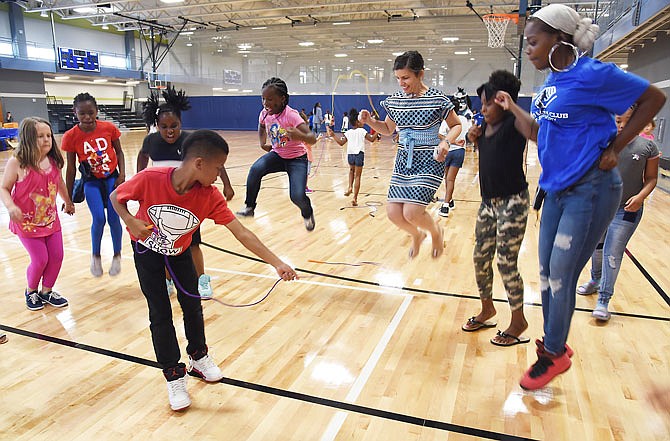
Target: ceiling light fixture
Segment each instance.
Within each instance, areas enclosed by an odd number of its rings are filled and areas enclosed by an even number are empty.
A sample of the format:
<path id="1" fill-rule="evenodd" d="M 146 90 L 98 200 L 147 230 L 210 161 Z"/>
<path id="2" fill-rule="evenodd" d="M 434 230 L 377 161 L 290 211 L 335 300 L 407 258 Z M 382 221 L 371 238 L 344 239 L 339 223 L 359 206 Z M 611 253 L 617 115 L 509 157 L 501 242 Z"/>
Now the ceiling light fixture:
<path id="1" fill-rule="evenodd" d="M 454 54 L 457 55 L 468 55 L 469 53 L 469 51 L 454 51 Z"/>
<path id="2" fill-rule="evenodd" d="M 371 44 L 380 44 L 384 42 L 384 40 L 382 39 L 368 39 L 367 42 Z"/>
<path id="3" fill-rule="evenodd" d="M 179 35 L 182 36 L 187 36 L 192 35 L 195 33 L 192 31 L 187 31 L 183 32 L 180 32 Z"/>
<path id="4" fill-rule="evenodd" d="M 48 12 L 45 10 L 43 10 L 40 12 L 40 16 L 44 18 L 47 18 L 48 16 Z"/>
<path id="5" fill-rule="evenodd" d="M 333 25 L 337 26 L 342 25 L 349 25 L 352 23 L 348 21 L 344 21 L 342 22 L 333 22 Z"/>
<path id="6" fill-rule="evenodd" d="M 399 56 L 403 54 L 405 52 L 393 52 L 392 55 L 397 56 Z"/>
<path id="7" fill-rule="evenodd" d="M 627 69 L 629 67 L 628 64 L 621 64 L 620 67 L 622 69 Z"/>
<path id="8" fill-rule="evenodd" d="M 67 76 L 55 76 L 54 79 L 57 80 L 67 80 L 71 77 Z"/>
<path id="9" fill-rule="evenodd" d="M 267 29 L 267 26 L 259 26 L 257 27 L 253 27 L 250 29 L 255 30 L 262 30 Z"/>
<path id="10" fill-rule="evenodd" d="M 95 79 L 94 78 L 93 83 L 105 83 L 109 80 L 105 79 Z"/>
<path id="11" fill-rule="evenodd" d="M 302 42 L 298 42 L 299 46 L 305 47 L 309 47 L 314 45 L 314 42 L 309 41 L 306 41 Z"/>
<path id="12" fill-rule="evenodd" d="M 453 42 L 461 40 L 458 38 L 460 37 L 443 37 L 442 40 L 446 42 Z"/>
<path id="13" fill-rule="evenodd" d="M 333 57 L 342 58 L 349 56 L 345 53 L 337 53 L 333 55 L 335 56 Z"/>
<path id="14" fill-rule="evenodd" d="M 163 3 L 169 4 L 180 3 L 184 1 L 185 0 L 159 0 Z"/>

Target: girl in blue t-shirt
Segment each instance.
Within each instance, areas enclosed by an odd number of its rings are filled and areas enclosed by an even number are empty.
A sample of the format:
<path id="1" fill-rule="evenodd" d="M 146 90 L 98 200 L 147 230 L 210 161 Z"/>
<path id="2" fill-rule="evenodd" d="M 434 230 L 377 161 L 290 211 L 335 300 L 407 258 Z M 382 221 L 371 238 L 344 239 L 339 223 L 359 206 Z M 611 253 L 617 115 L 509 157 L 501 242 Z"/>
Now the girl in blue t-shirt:
<path id="1" fill-rule="evenodd" d="M 530 115 L 523 110 L 504 92 L 497 92 L 496 102 L 513 113 L 523 123 L 523 129 L 530 139 L 537 141 L 542 173 L 539 184 L 546 193 L 541 220 L 539 243 L 540 278 L 544 321 L 544 339 L 535 341 L 538 347 L 538 361 L 527 370 L 520 383 L 524 389 L 539 389 L 571 366 L 572 350 L 566 343 L 575 304 L 577 279 L 614 215 L 621 197 L 622 187 L 621 177 L 616 169 L 618 154 L 665 103 L 665 95 L 646 80 L 621 70 L 615 65 L 579 55 L 591 48 L 600 28 L 587 18 L 581 18 L 575 10 L 563 4 L 552 4 L 541 9 L 529 18 L 525 31 L 528 58 L 538 70 L 551 69 L 546 81 L 533 100 Z M 617 135 L 613 114 L 622 113 L 635 102 L 637 107 L 626 127 Z"/>

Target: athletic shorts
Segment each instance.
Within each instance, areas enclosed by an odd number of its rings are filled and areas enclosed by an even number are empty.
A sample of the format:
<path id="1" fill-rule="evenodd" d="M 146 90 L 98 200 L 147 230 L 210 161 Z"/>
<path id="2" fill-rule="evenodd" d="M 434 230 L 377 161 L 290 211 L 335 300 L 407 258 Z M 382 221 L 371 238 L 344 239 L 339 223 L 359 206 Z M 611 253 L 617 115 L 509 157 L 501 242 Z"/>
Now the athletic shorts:
<path id="1" fill-rule="evenodd" d="M 200 227 L 198 227 L 192 236 L 192 240 L 191 245 L 197 245 L 201 244 L 201 236 Z"/>

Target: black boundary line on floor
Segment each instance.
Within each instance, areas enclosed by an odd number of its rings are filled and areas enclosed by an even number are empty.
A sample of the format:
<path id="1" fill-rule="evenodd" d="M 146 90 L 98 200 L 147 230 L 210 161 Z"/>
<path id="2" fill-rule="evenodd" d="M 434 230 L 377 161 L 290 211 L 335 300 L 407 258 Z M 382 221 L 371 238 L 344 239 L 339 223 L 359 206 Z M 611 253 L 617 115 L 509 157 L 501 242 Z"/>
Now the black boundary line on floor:
<path id="1" fill-rule="evenodd" d="M 645 277 L 652 286 L 664 300 L 669 307 L 670 305 L 670 298 L 666 292 L 662 288 L 655 280 L 646 270 L 643 266 L 626 247 L 625 252 L 635 265 Z"/>
<path id="2" fill-rule="evenodd" d="M 414 425 L 455 433 L 493 440 L 506 440 L 533 441 L 533 438 L 527 438 L 434 420 L 399 413 L 320 397 L 231 378 L 224 377 L 220 383 L 304 402 L 315 404 L 322 406 Z M 31 338 L 61 345 L 131 362 L 150 367 L 160 369 L 160 365 L 154 361 L 106 349 L 80 343 L 9 326 L 0 324 L 0 329 L 9 332 Z"/>
<path id="3" fill-rule="evenodd" d="M 479 296 L 452 293 L 409 287 L 390 287 L 377 282 L 330 274 L 295 267 L 296 271 L 323 277 L 378 287 L 398 290 L 421 294 L 435 295 L 458 298 L 480 300 Z M 627 317 L 670 322 L 670 317 L 663 317 L 640 314 L 620 312 L 611 312 L 612 315 Z M 261 259 L 221 248 L 205 242 L 201 242 L 201 244 L 215 250 L 260 263 L 266 263 Z M 574 311 L 586 312 L 591 313 L 594 309 L 576 307 Z M 525 306 L 531 306 L 542 307 L 541 303 L 524 303 Z M 495 299 L 494 297 L 493 302 L 508 303 L 507 299 Z"/>

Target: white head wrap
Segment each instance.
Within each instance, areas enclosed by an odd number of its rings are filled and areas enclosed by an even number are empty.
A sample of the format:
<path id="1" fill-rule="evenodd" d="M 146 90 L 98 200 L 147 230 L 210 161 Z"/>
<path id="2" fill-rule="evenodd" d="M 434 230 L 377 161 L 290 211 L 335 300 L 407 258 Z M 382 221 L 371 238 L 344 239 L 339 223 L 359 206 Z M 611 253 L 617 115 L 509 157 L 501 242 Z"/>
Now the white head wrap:
<path id="1" fill-rule="evenodd" d="M 563 4 L 551 4 L 542 8 L 531 16 L 538 19 L 551 27 L 572 36 L 574 42 L 580 50 L 585 52 L 591 49 L 599 31 L 599 25 L 593 24 L 591 18 L 583 18 L 573 9 Z"/>

